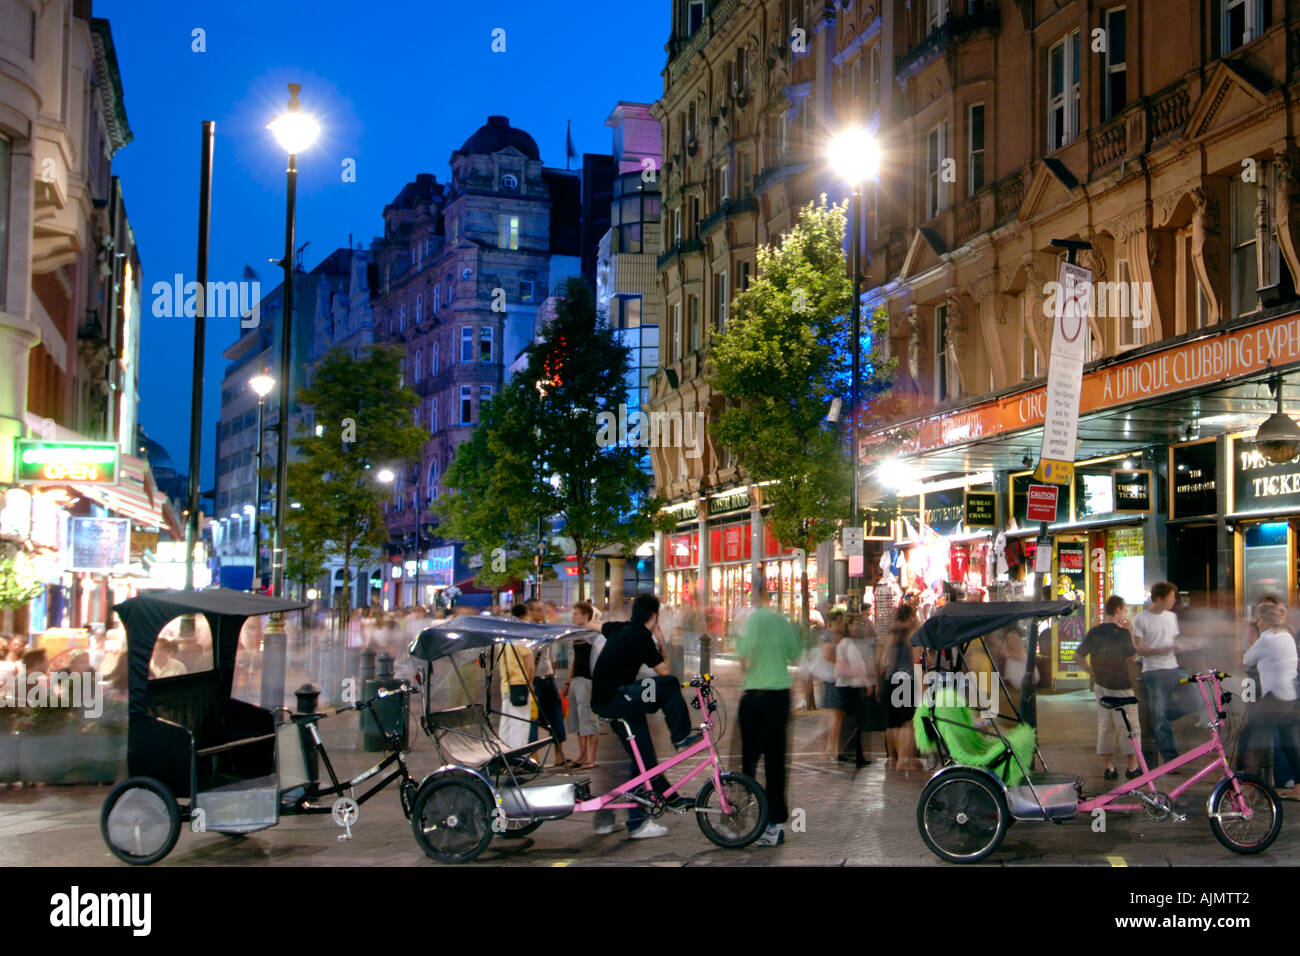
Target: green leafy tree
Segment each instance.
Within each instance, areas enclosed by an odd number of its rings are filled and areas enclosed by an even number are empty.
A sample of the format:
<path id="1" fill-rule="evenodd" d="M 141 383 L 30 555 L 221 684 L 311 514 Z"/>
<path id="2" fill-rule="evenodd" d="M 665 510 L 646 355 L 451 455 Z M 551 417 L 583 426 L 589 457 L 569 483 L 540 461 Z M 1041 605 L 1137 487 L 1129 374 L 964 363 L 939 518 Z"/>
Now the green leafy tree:
<path id="1" fill-rule="evenodd" d="M 322 565 L 327 554 L 336 554 L 343 564 L 343 620 L 347 622 L 354 568 L 374 558 L 388 538 L 382 503 L 392 492 L 375 478 L 378 468 L 419 460 L 428 433 L 412 423 L 418 396 L 401 383 L 402 354 L 399 349 L 371 346 L 359 360 L 343 349 L 334 349 L 322 359 L 311 385 L 298 391 L 298 403 L 312 408 L 320 434 L 313 429 L 302 429 L 294 441 L 300 459 L 289 463 L 288 489 L 292 500 L 302 505 L 286 514 L 286 541 L 295 556 L 285 565 L 288 571 L 308 574 Z"/>
<path id="2" fill-rule="evenodd" d="M 851 389 L 851 329 L 852 283 L 844 265 L 845 205 L 827 205 L 826 196 L 804 208 L 797 224 L 783 236 L 779 245 L 761 247 L 757 254 L 757 277 L 734 300 L 727 329 L 714 341 L 711 356 L 713 386 L 730 400 L 712 430 L 719 443 L 732 450 L 750 479 L 763 485 L 773 536 L 785 546 L 809 551 L 833 536 L 848 515 L 853 474 L 847 453 Z M 871 417 L 862 411 L 887 392 L 893 363 L 872 362 L 870 352 L 863 352 L 859 428 Z M 864 324 L 877 342 L 886 328 L 887 314 L 880 311 Z M 806 561 L 800 583 L 804 624 L 809 617 Z"/>
<path id="3" fill-rule="evenodd" d="M 609 421 L 626 401 L 630 353 L 607 327 L 598 322 L 592 293 L 580 279 L 567 282 L 554 317 L 528 355 L 527 365 L 491 403 L 473 439 L 462 444 L 446 480 L 451 489 L 438 507 L 448 534 L 471 542 L 484 553 L 484 568 L 490 567 L 490 555 L 498 548 L 506 552 L 513 573 L 531 566 L 538 526 L 559 518 L 579 568 L 584 566 L 593 553 L 610 545 L 634 546 L 665 524 L 658 516 L 664 502 L 650 496 L 650 476 L 640 468 L 640 449 L 619 443 Z M 549 561 L 557 557 L 554 544 L 547 544 Z M 583 579 L 579 578 L 579 597 L 584 597 Z"/>

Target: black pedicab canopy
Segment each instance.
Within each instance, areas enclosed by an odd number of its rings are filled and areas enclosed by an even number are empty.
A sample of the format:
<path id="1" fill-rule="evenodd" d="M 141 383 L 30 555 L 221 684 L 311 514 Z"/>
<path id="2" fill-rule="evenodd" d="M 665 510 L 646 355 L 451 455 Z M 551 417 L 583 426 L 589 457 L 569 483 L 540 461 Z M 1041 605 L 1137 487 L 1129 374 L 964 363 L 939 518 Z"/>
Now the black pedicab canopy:
<path id="1" fill-rule="evenodd" d="M 534 624 L 511 618 L 465 615 L 444 620 L 422 631 L 410 645 L 409 652 L 415 658 L 426 661 L 435 661 L 460 651 L 487 648 L 496 644 L 523 643 L 533 646 L 550 643 L 570 638 L 594 635 L 588 628 L 571 625 Z"/>
<path id="2" fill-rule="evenodd" d="M 179 615 L 201 613 L 207 620 L 213 643 L 212 658 L 220 696 L 230 697 L 239 636 L 245 620 L 250 617 L 305 608 L 307 603 L 226 589 L 213 589 L 202 591 L 146 591 L 117 605 L 113 609 L 121 618 L 127 635 L 129 709 L 131 714 L 147 714 L 149 710 L 149 666 L 159 634 L 165 626 Z"/>
<path id="3" fill-rule="evenodd" d="M 945 650 L 1009 627 L 1026 618 L 1046 618 L 1069 615 L 1079 609 L 1077 602 L 1065 601 L 1040 602 L 1018 601 L 1014 602 L 960 602 L 948 604 L 938 609 L 917 631 L 910 640 L 910 644 L 933 650 Z"/>

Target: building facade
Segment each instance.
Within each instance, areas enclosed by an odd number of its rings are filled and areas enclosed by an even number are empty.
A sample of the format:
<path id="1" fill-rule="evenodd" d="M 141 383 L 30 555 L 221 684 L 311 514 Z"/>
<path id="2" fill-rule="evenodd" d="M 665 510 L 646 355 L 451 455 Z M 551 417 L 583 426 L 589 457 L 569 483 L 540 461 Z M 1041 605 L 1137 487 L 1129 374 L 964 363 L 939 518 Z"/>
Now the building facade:
<path id="1" fill-rule="evenodd" d="M 406 354 L 406 381 L 418 395 L 417 423 L 431 433 L 420 462 L 399 471 L 387 509 L 398 573 L 385 578 L 384 599 L 392 606 L 431 602 L 438 589 L 471 576 L 457 543 L 440 540 L 431 526 L 430 511 L 456 449 L 479 420 L 479 409 L 499 391 L 519 350 L 532 343 L 540 307 L 554 291 L 557 276 L 581 273 L 581 173 L 545 168 L 533 137 L 494 115 L 451 155 L 451 182 L 444 185 L 425 172 L 406 185 L 384 211 L 385 233 L 371 245 L 379 286 L 373 290 L 377 340 L 402 346 Z M 418 560 L 422 561 L 419 594 L 410 584 Z M 445 569 L 428 566 L 430 548 L 435 548 Z M 559 258 L 568 265 L 553 274 L 552 262 Z"/>

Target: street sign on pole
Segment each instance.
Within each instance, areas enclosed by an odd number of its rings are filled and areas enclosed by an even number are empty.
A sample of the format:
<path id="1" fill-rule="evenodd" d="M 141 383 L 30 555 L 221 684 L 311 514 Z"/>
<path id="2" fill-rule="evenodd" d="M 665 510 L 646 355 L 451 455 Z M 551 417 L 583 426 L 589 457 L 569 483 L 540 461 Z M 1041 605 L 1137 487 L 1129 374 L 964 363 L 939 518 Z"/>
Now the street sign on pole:
<path id="1" fill-rule="evenodd" d="M 1034 574 L 1051 574 L 1052 540 L 1050 536 L 1042 535 L 1037 538 L 1036 546 Z"/>
<path id="2" fill-rule="evenodd" d="M 863 530 L 859 527 L 844 527 L 842 531 L 842 545 L 843 553 L 846 557 L 863 556 Z"/>
<path id="3" fill-rule="evenodd" d="M 1028 521 L 1047 522 L 1054 522 L 1057 516 L 1058 498 L 1059 489 L 1054 485 L 1030 484 L 1028 490 L 1026 504 L 1026 516 Z"/>
<path id="4" fill-rule="evenodd" d="M 1056 301 L 1045 400 L 1045 418 L 1040 460 L 1034 475 L 1035 480 L 1061 485 L 1072 484 L 1085 347 L 1091 333 L 1088 316 L 1091 304 L 1092 272 L 1071 262 L 1062 262 L 1058 271 Z"/>

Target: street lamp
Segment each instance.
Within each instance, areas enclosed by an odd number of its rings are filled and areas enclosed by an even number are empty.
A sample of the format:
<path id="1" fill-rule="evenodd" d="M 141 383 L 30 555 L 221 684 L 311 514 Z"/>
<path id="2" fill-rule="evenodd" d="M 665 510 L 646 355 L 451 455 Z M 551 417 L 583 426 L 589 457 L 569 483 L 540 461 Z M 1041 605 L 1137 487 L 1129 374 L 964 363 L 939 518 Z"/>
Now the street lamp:
<path id="1" fill-rule="evenodd" d="M 291 377 L 291 338 L 294 298 L 294 261 L 297 154 L 311 145 L 319 134 L 319 125 L 313 118 L 301 111 L 299 100 L 300 84 L 292 83 L 288 85 L 290 95 L 286 111 L 266 126 L 288 155 L 285 230 L 285 249 L 281 264 L 284 271 L 280 345 L 279 408 L 277 443 L 276 518 L 272 560 L 272 589 L 275 597 L 284 597 L 285 535 L 289 441 L 289 413 Z M 277 708 L 283 705 L 286 664 L 286 644 L 282 613 L 276 612 L 272 617 L 264 636 L 262 707 Z"/>
<path id="2" fill-rule="evenodd" d="M 293 286 L 297 168 L 297 154 L 314 142 L 319 132 L 319 126 L 315 119 L 301 111 L 299 100 L 300 84 L 290 83 L 288 87 L 290 95 L 286 111 L 267 125 L 288 155 L 285 233 L 285 250 L 282 262 L 284 273 L 281 336 L 281 356 L 278 435 L 276 528 L 273 558 L 273 594 L 281 598 L 284 592 L 285 528 L 289 427 L 289 398 L 291 375 L 291 334 L 294 292 Z"/>
<path id="3" fill-rule="evenodd" d="M 254 552 L 253 557 L 254 579 L 260 589 L 261 583 L 260 552 L 261 534 L 261 505 L 265 398 L 275 386 L 276 381 L 265 370 L 251 378 L 249 384 L 258 397 L 257 444 L 256 452 L 255 495 L 253 527 Z"/>
<path id="4" fill-rule="evenodd" d="M 417 465 L 415 485 L 415 551 L 414 592 L 415 598 L 414 603 L 421 604 L 420 577 L 421 543 L 420 537 L 421 523 L 421 497 L 419 477 L 419 465 Z M 390 485 L 395 479 L 395 474 L 390 468 L 384 467 L 377 472 L 376 477 L 379 482 Z M 405 550 L 402 557 L 405 558 Z"/>
<path id="5" fill-rule="evenodd" d="M 858 434 L 860 385 L 861 265 L 861 226 L 862 184 L 877 173 L 881 161 L 876 139 L 862 127 L 851 127 L 838 134 L 830 143 L 828 158 L 833 169 L 851 188 L 850 253 L 853 293 L 851 316 L 851 343 L 852 365 L 850 408 L 850 453 L 852 473 L 851 502 L 851 526 L 860 529 L 858 465 Z M 856 610 L 861 597 L 861 574 L 850 576 L 851 607 Z"/>

